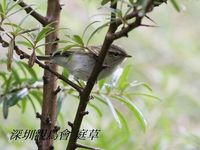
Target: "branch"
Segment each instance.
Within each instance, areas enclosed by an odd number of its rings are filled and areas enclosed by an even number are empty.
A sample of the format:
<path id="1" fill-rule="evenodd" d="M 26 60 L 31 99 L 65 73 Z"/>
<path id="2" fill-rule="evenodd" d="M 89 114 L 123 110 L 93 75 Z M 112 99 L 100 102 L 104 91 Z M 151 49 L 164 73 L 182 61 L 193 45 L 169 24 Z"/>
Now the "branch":
<path id="1" fill-rule="evenodd" d="M 122 20 L 126 20 L 127 21 L 131 19 L 132 19 L 137 16 L 137 15 L 140 10 L 133 10 L 132 12 L 121 19 L 120 18 L 116 19 L 116 21 L 115 22 L 117 26 L 118 26 L 122 24 Z"/>
<path id="2" fill-rule="evenodd" d="M 22 1 L 24 0 L 20 0 L 18 4 L 23 8 L 24 8 L 24 9 L 28 15 L 29 12 L 31 16 L 32 16 L 44 26 L 48 23 L 45 17 L 40 14 L 37 12 L 31 7 L 24 2 Z M 12 0 L 16 2 L 17 1 L 19 0 Z"/>
<path id="3" fill-rule="evenodd" d="M 139 26 L 140 26 L 142 18 L 141 17 L 137 17 L 135 21 L 132 23 L 128 25 L 128 26 L 117 32 L 112 35 L 111 36 L 112 39 L 115 40 L 120 38 L 124 36 L 128 37 L 128 33 L 135 28 Z"/>
<path id="4" fill-rule="evenodd" d="M 77 142 L 76 147 L 87 149 L 90 150 L 101 150 L 98 148 L 90 147 L 85 145 L 79 144 Z"/>
<path id="5" fill-rule="evenodd" d="M 48 66 L 42 63 L 38 60 L 36 58 L 35 63 L 36 63 L 42 68 L 47 70 L 56 76 L 58 76 L 56 77 L 62 80 L 71 86 L 75 89 L 80 93 L 82 90 L 83 89 L 76 84 L 71 81 L 62 75 L 54 71 Z M 29 59 L 30 57 L 30 55 L 24 52 L 15 45 L 14 48 L 17 54 L 20 55 L 21 58 L 24 58 Z M 3 47 L 8 47 L 9 45 L 9 43 L 2 39 L 1 35 L 0 38 L 0 44 L 1 42 Z"/>
<path id="6" fill-rule="evenodd" d="M 152 11 L 154 6 L 153 5 L 153 1 L 155 0 L 149 0 L 145 3 L 147 4 L 144 6 L 145 7 L 139 10 L 132 10 L 134 11 L 130 14 L 124 17 L 124 18 L 129 20 L 130 19 L 134 18 L 134 17 L 136 18 L 134 22 L 130 24 L 126 27 L 119 31 L 111 35 L 111 39 L 114 40 L 118 39 L 124 36 L 128 37 L 128 33 L 132 30 L 139 26 L 141 26 L 141 22 L 144 16 L 145 18 L 146 14 L 146 13 Z M 117 20 L 116 23 L 117 21 L 117 25 L 121 25 L 122 21 L 121 23 L 121 20 Z M 144 15 L 139 15 L 140 12 L 144 13 L 142 14 Z M 151 6 L 152 8 L 150 11 Z"/>
<path id="7" fill-rule="evenodd" d="M 107 32 L 107 34 L 105 38 L 99 55 L 95 65 L 89 78 L 85 87 L 81 93 L 80 94 L 80 100 L 76 114 L 74 121 L 72 125 L 72 129 L 69 140 L 68 145 L 66 150 L 74 150 L 76 149 L 76 145 L 78 133 L 80 129 L 80 128 L 84 115 L 85 114 L 87 105 L 90 98 L 90 94 L 97 80 L 97 78 L 99 74 L 103 67 L 103 63 L 108 50 L 110 47 L 113 41 L 110 37 L 110 34 L 112 34 L 116 31 L 117 27 L 116 23 L 114 22 L 112 23 L 111 23 Z M 116 9 L 117 7 L 117 1 L 115 0 L 111 0 L 111 5 L 109 6 L 113 9 Z M 112 12 L 111 15 L 111 21 L 115 19 L 116 18 L 116 14 Z"/>

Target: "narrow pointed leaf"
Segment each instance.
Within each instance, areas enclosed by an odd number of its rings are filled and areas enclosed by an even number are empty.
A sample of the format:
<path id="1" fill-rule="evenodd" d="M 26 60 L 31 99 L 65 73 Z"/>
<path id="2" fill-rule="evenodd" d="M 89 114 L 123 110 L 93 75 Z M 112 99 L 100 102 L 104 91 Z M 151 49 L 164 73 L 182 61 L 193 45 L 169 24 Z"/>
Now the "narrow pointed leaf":
<path id="1" fill-rule="evenodd" d="M 109 2 L 111 1 L 109 0 L 102 0 L 101 3 L 101 5 L 104 5 L 108 3 Z"/>
<path id="2" fill-rule="evenodd" d="M 7 119 L 8 115 L 8 111 L 9 105 L 7 104 L 7 100 L 5 99 L 3 103 L 3 115 L 4 119 Z"/>
<path id="3" fill-rule="evenodd" d="M 133 114 L 137 119 L 140 124 L 141 127 L 144 132 L 145 132 L 146 128 L 147 122 L 145 118 L 139 108 L 130 100 L 126 97 L 122 96 L 121 97 L 117 96 L 113 96 L 113 98 L 115 98 L 120 101 L 124 103 L 131 111 Z"/>
<path id="4" fill-rule="evenodd" d="M 87 104 L 94 109 L 95 109 L 95 110 L 100 117 L 102 117 L 102 113 L 100 109 L 95 105 L 91 103 Z"/>
<path id="5" fill-rule="evenodd" d="M 9 44 L 7 58 L 8 58 L 7 61 L 7 67 L 8 71 L 11 71 L 12 66 L 11 68 L 13 59 L 14 45 L 14 39 L 11 39 L 10 43 Z"/>
<path id="6" fill-rule="evenodd" d="M 88 46 L 88 44 L 92 38 L 98 31 L 107 26 L 111 23 L 109 22 L 108 22 L 104 24 L 99 27 L 90 35 L 88 39 L 87 44 Z"/>
<path id="7" fill-rule="evenodd" d="M 177 2 L 175 1 L 177 0 L 171 0 L 171 2 L 175 9 L 179 12 L 180 12 L 180 8 Z"/>
<path id="8" fill-rule="evenodd" d="M 79 35 L 74 35 L 73 38 L 74 41 L 82 46 L 84 46 L 84 43 L 82 39 Z"/>
<path id="9" fill-rule="evenodd" d="M 104 95 L 101 95 L 105 100 L 109 107 L 115 119 L 119 126 L 120 129 L 122 126 L 121 122 L 115 109 L 113 105 L 108 97 Z"/>
<path id="10" fill-rule="evenodd" d="M 49 31 L 50 32 L 53 28 L 49 26 L 47 26 L 43 28 L 37 36 L 35 42 L 37 43 L 43 39 L 46 35 Z"/>

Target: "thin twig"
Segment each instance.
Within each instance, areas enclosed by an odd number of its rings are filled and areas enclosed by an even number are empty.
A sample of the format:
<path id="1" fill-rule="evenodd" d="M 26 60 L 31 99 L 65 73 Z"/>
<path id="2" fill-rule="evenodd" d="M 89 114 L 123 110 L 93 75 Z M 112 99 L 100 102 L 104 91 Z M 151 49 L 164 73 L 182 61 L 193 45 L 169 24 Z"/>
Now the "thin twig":
<path id="1" fill-rule="evenodd" d="M 119 31 L 113 34 L 111 38 L 114 40 L 118 39 L 124 36 L 128 37 L 128 33 L 132 30 L 139 26 L 140 26 L 142 18 L 143 17 L 137 17 L 135 21 L 134 22 L 130 24 L 126 27 Z"/>
<path id="2" fill-rule="evenodd" d="M 77 147 L 86 149 L 91 150 L 100 150 L 100 148 L 96 148 L 84 145 L 80 144 L 77 143 L 76 146 Z"/>
<path id="3" fill-rule="evenodd" d="M 24 9 L 28 15 L 29 12 L 31 16 L 32 16 L 44 26 L 48 23 L 45 17 L 40 14 L 33 9 L 33 8 L 28 5 L 22 0 L 20 0 L 18 4 L 23 8 L 24 8 Z M 12 1 L 16 1 L 18 0 L 14 0 Z"/>

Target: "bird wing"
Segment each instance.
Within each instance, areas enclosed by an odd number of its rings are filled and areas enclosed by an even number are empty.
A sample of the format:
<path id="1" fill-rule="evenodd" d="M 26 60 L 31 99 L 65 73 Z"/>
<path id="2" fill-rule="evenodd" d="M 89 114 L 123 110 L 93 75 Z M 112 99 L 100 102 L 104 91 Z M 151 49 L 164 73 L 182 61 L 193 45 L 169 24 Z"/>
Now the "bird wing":
<path id="1" fill-rule="evenodd" d="M 89 47 L 81 48 L 83 47 L 77 48 L 72 48 L 66 51 L 61 51 L 63 50 L 59 51 L 55 51 L 52 55 L 53 56 L 58 56 L 62 55 L 63 56 L 68 57 L 72 54 L 77 53 L 81 54 L 80 53 L 84 55 L 84 54 L 88 55 L 89 53 L 92 57 L 92 55 L 98 56 L 101 49 L 101 47 L 99 46 L 87 46 Z"/>
<path id="2" fill-rule="evenodd" d="M 89 51 L 97 56 L 99 55 L 101 48 L 101 46 L 88 46 L 88 49 Z"/>

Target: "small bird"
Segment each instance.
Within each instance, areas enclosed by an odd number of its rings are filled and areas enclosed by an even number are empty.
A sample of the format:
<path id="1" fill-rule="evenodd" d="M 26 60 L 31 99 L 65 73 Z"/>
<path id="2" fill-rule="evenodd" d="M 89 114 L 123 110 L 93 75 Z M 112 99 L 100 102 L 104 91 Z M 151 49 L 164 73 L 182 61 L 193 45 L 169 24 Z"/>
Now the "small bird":
<path id="1" fill-rule="evenodd" d="M 82 50 L 79 48 L 73 48 L 67 51 L 57 51 L 52 54 L 53 55 L 47 56 L 37 56 L 37 59 L 42 60 L 48 61 L 48 62 L 56 64 L 65 68 L 77 79 L 81 79 L 82 80 L 87 81 L 91 74 L 102 46 L 101 45 L 99 46 L 88 46 L 87 49 L 89 51 Z M 108 76 L 114 72 L 119 64 L 121 64 L 123 60 L 127 57 L 133 57 L 129 55 L 121 48 L 113 44 L 114 45 L 111 45 L 106 55 L 105 59 L 103 63 L 103 68 L 98 77 L 98 80 L 102 79 Z"/>

